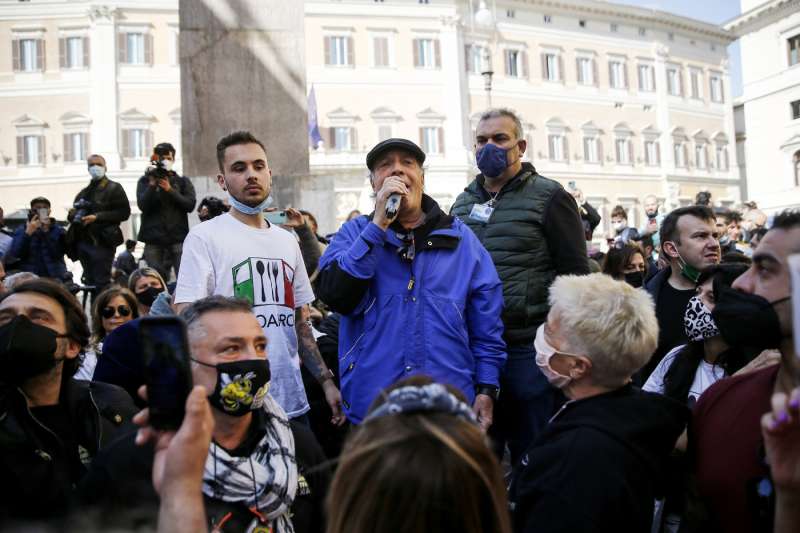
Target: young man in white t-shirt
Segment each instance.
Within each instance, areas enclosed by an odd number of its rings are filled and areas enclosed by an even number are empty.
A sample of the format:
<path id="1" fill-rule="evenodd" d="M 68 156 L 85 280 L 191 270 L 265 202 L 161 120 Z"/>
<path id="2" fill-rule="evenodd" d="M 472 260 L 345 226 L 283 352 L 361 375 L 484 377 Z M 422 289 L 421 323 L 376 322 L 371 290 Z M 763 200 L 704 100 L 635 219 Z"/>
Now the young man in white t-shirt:
<path id="1" fill-rule="evenodd" d="M 333 414 L 331 422 L 340 426 L 345 420 L 341 408 L 341 396 L 332 379 L 333 375 L 321 357 L 310 326 L 308 304 L 315 300 L 297 241 L 292 234 L 266 221 L 262 214 L 271 190 L 271 174 L 264 145 L 248 132 L 235 132 L 221 139 L 216 147 L 220 173 L 217 177 L 219 185 L 227 192 L 232 209 L 227 213 L 193 227 L 185 239 L 175 295 L 179 311 L 192 302 L 211 295 L 235 296 L 249 300 L 268 340 L 269 363 L 272 377 L 270 393 L 291 418 L 304 417 L 309 408 L 299 366 L 300 360 L 321 385 Z"/>

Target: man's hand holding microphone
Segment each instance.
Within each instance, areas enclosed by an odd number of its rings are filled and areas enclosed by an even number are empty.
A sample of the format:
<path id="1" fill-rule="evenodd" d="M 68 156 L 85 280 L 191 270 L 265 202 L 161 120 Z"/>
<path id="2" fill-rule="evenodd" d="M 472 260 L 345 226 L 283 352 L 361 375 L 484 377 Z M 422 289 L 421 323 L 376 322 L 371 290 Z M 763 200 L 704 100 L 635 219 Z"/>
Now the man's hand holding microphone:
<path id="1" fill-rule="evenodd" d="M 396 218 L 399 212 L 402 197 L 409 193 L 409 189 L 401 178 L 402 177 L 396 175 L 387 177 L 377 194 L 376 199 L 375 212 L 373 222 L 385 231 Z"/>

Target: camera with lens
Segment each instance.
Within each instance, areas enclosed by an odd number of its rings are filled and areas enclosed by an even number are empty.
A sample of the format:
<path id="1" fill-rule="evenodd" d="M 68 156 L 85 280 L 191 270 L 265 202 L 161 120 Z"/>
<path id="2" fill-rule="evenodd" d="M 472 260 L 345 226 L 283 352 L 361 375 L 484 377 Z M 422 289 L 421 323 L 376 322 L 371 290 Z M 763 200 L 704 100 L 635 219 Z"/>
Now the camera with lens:
<path id="1" fill-rule="evenodd" d="M 82 197 L 73 204 L 74 211 L 73 218 L 73 222 L 79 224 L 82 222 L 82 218 L 92 213 L 93 209 L 92 202 Z"/>
<path id="2" fill-rule="evenodd" d="M 151 161 L 151 166 L 147 170 L 147 175 L 158 180 L 164 179 L 168 179 L 170 172 L 166 167 L 163 160 L 155 156 Z"/>

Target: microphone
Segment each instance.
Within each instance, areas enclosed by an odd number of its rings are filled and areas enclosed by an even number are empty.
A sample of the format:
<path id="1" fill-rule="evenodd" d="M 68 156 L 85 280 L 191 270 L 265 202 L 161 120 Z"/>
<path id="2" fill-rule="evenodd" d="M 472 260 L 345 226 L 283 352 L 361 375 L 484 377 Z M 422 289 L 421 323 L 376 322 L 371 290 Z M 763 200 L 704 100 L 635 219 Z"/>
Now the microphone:
<path id="1" fill-rule="evenodd" d="M 385 211 L 387 218 L 391 219 L 395 218 L 399 209 L 402 195 L 398 193 L 394 193 L 389 196 L 387 200 L 386 205 Z"/>

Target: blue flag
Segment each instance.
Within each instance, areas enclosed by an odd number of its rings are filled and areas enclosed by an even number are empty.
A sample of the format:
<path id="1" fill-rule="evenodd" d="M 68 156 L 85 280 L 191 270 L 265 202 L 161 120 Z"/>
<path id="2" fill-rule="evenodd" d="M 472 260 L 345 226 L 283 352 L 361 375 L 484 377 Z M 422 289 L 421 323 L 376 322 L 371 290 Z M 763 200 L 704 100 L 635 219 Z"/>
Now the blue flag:
<path id="1" fill-rule="evenodd" d="M 317 117 L 317 106 L 314 87 L 312 86 L 308 98 L 307 112 L 308 114 L 308 129 L 310 145 L 313 149 L 317 149 L 322 139 L 319 129 Z"/>

